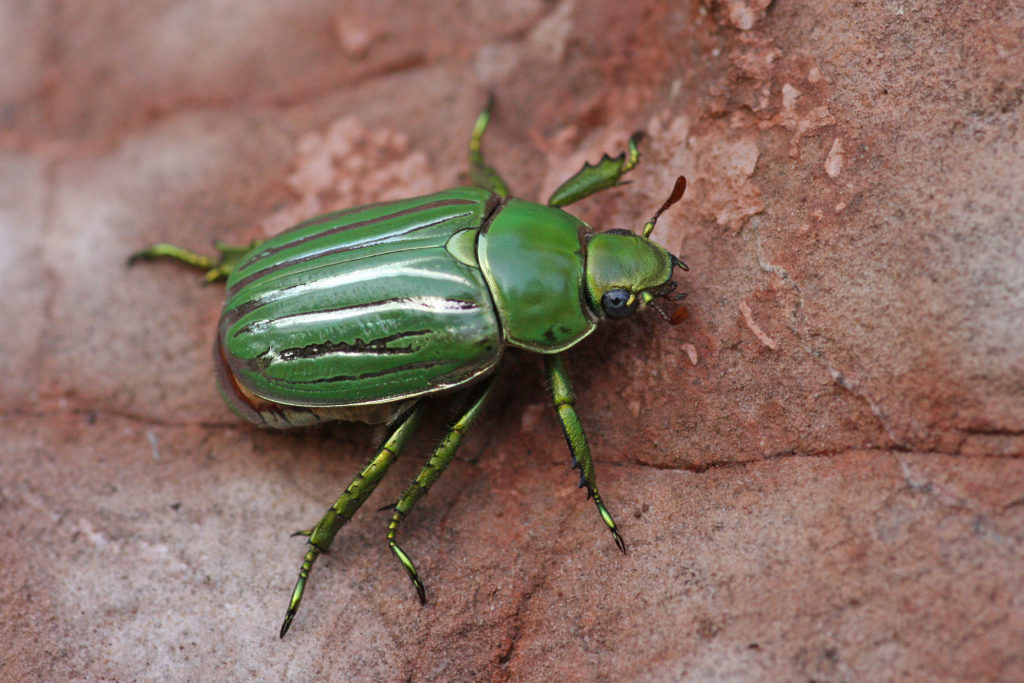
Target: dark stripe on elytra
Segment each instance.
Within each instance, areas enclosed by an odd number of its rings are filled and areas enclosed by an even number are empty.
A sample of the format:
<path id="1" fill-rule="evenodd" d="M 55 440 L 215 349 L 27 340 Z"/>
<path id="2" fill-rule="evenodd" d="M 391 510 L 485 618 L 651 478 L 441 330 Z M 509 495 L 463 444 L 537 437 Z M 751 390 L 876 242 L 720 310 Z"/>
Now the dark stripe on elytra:
<path id="1" fill-rule="evenodd" d="M 321 223 L 332 222 L 352 214 L 384 206 L 394 202 L 378 202 L 316 215 L 286 229 L 282 234 L 299 230 Z M 252 263 L 265 257 L 265 251 L 257 254 L 253 254 L 241 261 L 236 265 L 236 269 L 239 270 L 246 268 Z"/>
<path id="2" fill-rule="evenodd" d="M 476 201 L 457 199 L 451 199 L 426 203 L 386 215 L 342 225 L 320 232 L 314 233 L 298 239 L 288 241 L 273 247 L 265 249 L 257 255 L 245 260 L 252 263 L 265 259 L 281 251 L 309 242 L 350 230 L 391 220 L 404 216 L 435 208 L 454 206 L 477 205 Z M 227 293 L 229 297 L 248 284 L 268 272 L 272 272 L 286 266 L 289 262 L 285 261 L 249 275 L 234 283 Z M 418 225 L 400 235 L 471 213 L 471 212 L 448 216 L 425 225 Z M 348 248 L 360 248 L 393 238 L 393 234 L 382 238 L 373 238 Z M 285 235 L 297 229 L 297 226 L 281 234 Z"/>
<path id="3" fill-rule="evenodd" d="M 275 317 L 274 322 L 316 313 L 332 313 L 365 309 L 370 310 L 383 304 L 398 303 L 407 303 L 412 300 L 408 297 L 401 297 L 397 298 L 385 299 L 377 301 L 329 309 L 320 309 L 312 311 L 306 311 Z M 476 302 L 463 300 L 447 299 L 447 301 L 456 305 L 452 307 L 458 310 L 472 310 L 480 307 Z M 251 333 L 253 327 L 263 324 L 267 321 L 256 321 L 243 326 L 235 331 L 232 337 L 238 337 L 243 334 Z"/>
<path id="4" fill-rule="evenodd" d="M 358 375 L 340 375 L 324 378 L 309 380 L 289 380 L 275 379 L 274 381 L 281 384 L 296 385 L 309 385 L 316 384 L 355 381 L 378 378 L 401 372 L 454 363 L 451 359 L 435 359 L 409 363 L 378 371 L 365 373 Z"/>
<path id="5" fill-rule="evenodd" d="M 389 347 L 388 344 L 401 339 L 429 334 L 432 330 L 415 330 L 417 331 L 402 332 L 368 341 L 358 338 L 352 343 L 341 341 L 337 342 L 327 341 L 312 344 L 302 347 L 295 347 L 281 350 L 277 356 L 282 360 L 287 361 L 303 359 L 314 359 L 339 352 L 348 353 L 382 355 L 414 353 L 418 350 L 411 346 Z"/>
<path id="6" fill-rule="evenodd" d="M 411 207 L 389 215 L 348 224 L 337 226 L 328 232 L 315 233 L 298 240 L 267 249 L 245 260 L 247 264 L 262 259 L 294 244 L 300 244 L 306 241 L 325 235 L 343 231 L 379 220 L 384 220 L 412 212 L 442 206 L 473 204 L 478 203 L 474 200 L 469 200 L 457 199 L 440 200 Z M 389 205 L 397 202 L 379 202 L 328 213 L 315 216 L 289 228 L 278 236 L 285 235 L 315 225 L 333 222 L 346 216 Z"/>
<path id="7" fill-rule="evenodd" d="M 337 248 L 320 251 L 302 257 L 283 260 L 253 273 L 235 283 L 227 293 L 229 297 L 233 295 L 256 280 L 274 281 L 272 276 L 276 273 L 299 265 L 303 263 L 315 261 L 325 257 L 352 251 L 356 251 L 393 241 L 399 244 L 410 240 L 396 240 L 395 238 L 408 236 L 419 231 L 427 229 L 454 219 L 469 215 L 468 212 L 444 217 L 433 222 L 416 225 L 402 232 L 391 233 L 383 237 Z M 431 248 L 439 245 L 429 244 L 422 247 L 411 247 L 404 249 L 396 249 L 388 254 L 420 248 Z M 383 254 L 369 254 L 364 258 L 369 258 Z M 359 260 L 350 259 L 345 263 Z"/>
<path id="8" fill-rule="evenodd" d="M 246 301 L 223 312 L 219 328 L 225 331 L 231 327 L 248 314 L 266 305 L 278 302 L 288 297 L 282 295 L 293 289 L 306 286 L 310 282 L 297 282 L 288 286 L 278 288 L 264 293 L 260 296 Z M 387 254 L 376 253 L 349 260 L 347 263 L 353 263 L 362 259 L 378 258 Z M 416 251 L 437 248 L 433 246 L 427 246 L 398 250 L 399 251 Z"/>

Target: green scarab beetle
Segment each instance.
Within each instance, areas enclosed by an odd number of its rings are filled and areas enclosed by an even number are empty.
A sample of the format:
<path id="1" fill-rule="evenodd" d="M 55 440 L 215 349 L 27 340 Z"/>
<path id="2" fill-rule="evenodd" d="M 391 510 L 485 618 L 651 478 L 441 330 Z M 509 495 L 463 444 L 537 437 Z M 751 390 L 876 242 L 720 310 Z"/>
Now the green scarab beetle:
<path id="1" fill-rule="evenodd" d="M 313 563 L 370 495 L 420 423 L 420 396 L 466 388 L 465 407 L 414 481 L 394 506 L 387 532 L 388 545 L 411 579 L 422 603 L 426 592 L 413 562 L 395 540 L 400 523 L 450 463 L 467 429 L 481 410 L 492 388 L 494 372 L 507 345 L 542 354 L 557 413 L 582 482 L 622 552 L 626 546 L 598 491 L 590 450 L 574 406 L 575 399 L 561 352 L 575 345 L 605 319 L 620 319 L 640 311 L 659 297 L 676 300 L 673 268 L 687 266 L 649 238 L 658 216 L 682 196 L 686 181 L 680 177 L 669 198 L 638 235 L 623 229 L 594 234 L 588 225 L 559 208 L 614 185 L 638 163 L 637 135 L 629 141 L 627 152 L 584 167 L 554 192 L 546 206 L 511 197 L 499 174 L 484 163 L 480 142 L 490 117 L 490 106 L 478 118 L 470 140 L 471 177 L 475 185 L 411 199 L 358 207 L 314 217 L 265 242 L 235 248 L 219 243 L 217 260 L 162 243 L 137 253 L 131 260 L 170 257 L 207 270 L 208 281 L 227 277 L 227 293 L 214 347 L 218 386 L 226 402 L 239 416 L 260 425 L 285 429 L 334 420 L 356 420 L 389 426 L 383 444 L 316 525 L 306 532 L 308 546 L 280 633 L 283 638 L 297 612 Z"/>

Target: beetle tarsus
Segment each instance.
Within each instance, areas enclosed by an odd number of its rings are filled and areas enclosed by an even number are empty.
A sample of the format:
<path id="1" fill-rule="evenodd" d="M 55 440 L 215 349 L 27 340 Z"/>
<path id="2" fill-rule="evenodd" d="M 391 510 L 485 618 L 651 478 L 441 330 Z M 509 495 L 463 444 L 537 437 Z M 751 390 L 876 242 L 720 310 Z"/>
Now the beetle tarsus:
<path id="1" fill-rule="evenodd" d="M 279 638 L 283 639 L 288 631 L 289 629 L 295 613 L 289 610 L 279 632 Z"/>
<path id="2" fill-rule="evenodd" d="M 600 516 L 613 536 L 613 538 L 617 546 L 623 554 L 626 554 L 626 546 L 624 541 L 613 518 L 601 500 L 599 495 L 594 491 L 594 499 L 599 511 Z"/>
<path id="3" fill-rule="evenodd" d="M 309 543 L 309 549 L 306 554 L 299 572 L 299 576 L 291 595 L 285 619 L 282 625 L 279 636 L 281 639 L 285 636 L 298 609 L 302 599 L 307 581 L 313 565 L 321 552 L 321 548 L 312 543 Z"/>
<path id="4" fill-rule="evenodd" d="M 595 474 L 589 446 L 581 423 L 574 407 L 575 397 L 564 361 L 560 354 L 545 355 L 545 368 L 555 407 L 572 456 L 573 466 L 580 470 L 580 488 L 586 487 L 588 499 L 593 498 L 602 520 L 610 531 L 617 546 L 625 554 L 626 546 L 610 513 L 604 505 L 597 487 Z"/>
<path id="5" fill-rule="evenodd" d="M 624 555 L 627 554 L 627 551 L 625 543 L 620 533 L 616 530 L 612 530 L 612 534 L 615 542 L 617 546 Z"/>
<path id="6" fill-rule="evenodd" d="M 389 540 L 389 546 L 392 552 L 400 562 L 411 580 L 416 590 L 421 605 L 426 605 L 425 587 L 412 561 L 400 546 L 392 540 Z"/>

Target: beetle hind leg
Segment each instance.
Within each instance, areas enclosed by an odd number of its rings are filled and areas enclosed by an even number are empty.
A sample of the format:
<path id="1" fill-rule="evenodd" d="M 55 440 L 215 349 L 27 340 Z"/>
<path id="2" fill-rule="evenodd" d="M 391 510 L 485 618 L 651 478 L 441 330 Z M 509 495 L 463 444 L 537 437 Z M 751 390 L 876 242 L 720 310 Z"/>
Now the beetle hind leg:
<path id="1" fill-rule="evenodd" d="M 413 562 L 396 541 L 398 527 L 418 500 L 423 496 L 442 474 L 455 455 L 465 433 L 483 408 L 494 382 L 493 378 L 487 380 L 473 394 L 469 406 L 450 427 L 446 435 L 417 476 L 415 481 L 405 492 L 394 506 L 394 512 L 388 525 L 387 538 L 389 548 L 402 565 L 414 586 L 421 604 L 426 604 L 425 588 Z"/>
<path id="2" fill-rule="evenodd" d="M 421 416 L 421 408 L 417 405 L 400 421 L 372 459 L 367 463 L 334 504 L 311 530 L 297 532 L 293 535 L 307 536 L 308 549 L 300 568 L 298 579 L 292 593 L 286 615 L 280 631 L 280 638 L 285 636 L 298 609 L 313 565 L 320 554 L 330 546 L 341 527 L 351 519 L 375 488 L 417 427 Z"/>
<path id="3" fill-rule="evenodd" d="M 489 122 L 494 103 L 494 96 L 489 96 L 484 110 L 478 116 L 471 135 L 469 147 L 470 169 L 470 179 L 474 185 L 490 190 L 502 198 L 508 197 L 509 193 L 508 186 L 497 171 L 485 163 L 481 147 L 481 143 L 483 135 Z"/>
<path id="4" fill-rule="evenodd" d="M 233 269 L 249 251 L 261 244 L 261 240 L 254 240 L 247 245 L 230 245 L 220 241 L 215 242 L 214 246 L 218 253 L 218 256 L 208 256 L 166 243 L 159 243 L 148 248 L 132 253 L 127 264 L 132 265 L 141 260 L 153 260 L 161 258 L 170 258 L 205 271 L 204 278 L 205 282 L 214 282 L 222 278 L 226 279 Z"/>
<path id="5" fill-rule="evenodd" d="M 602 501 L 596 482 L 596 477 L 590 450 L 583 428 L 575 409 L 575 397 L 564 361 L 560 354 L 545 355 L 545 369 L 552 392 L 555 406 L 567 442 L 572 456 L 573 468 L 580 470 L 580 487 L 586 487 L 588 496 L 592 498 L 604 523 L 611 533 L 617 546 L 625 554 L 626 546 L 614 520 Z"/>

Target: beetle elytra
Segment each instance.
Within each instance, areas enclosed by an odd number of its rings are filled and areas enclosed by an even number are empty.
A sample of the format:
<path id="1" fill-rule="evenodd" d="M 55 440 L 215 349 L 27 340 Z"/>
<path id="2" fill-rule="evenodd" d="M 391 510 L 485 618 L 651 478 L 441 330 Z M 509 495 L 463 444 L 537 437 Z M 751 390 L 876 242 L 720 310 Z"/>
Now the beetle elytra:
<path id="1" fill-rule="evenodd" d="M 135 254 L 131 260 L 170 257 L 206 270 L 207 281 L 227 277 L 227 292 L 214 347 L 218 387 L 229 406 L 240 416 L 262 426 L 288 428 L 335 420 L 355 420 L 387 425 L 388 435 L 365 466 L 306 536 L 307 548 L 279 635 L 285 636 L 298 609 L 313 564 L 374 490 L 418 426 L 422 413 L 421 396 L 464 389 L 467 403 L 414 481 L 396 503 L 387 530 L 387 544 L 412 581 L 422 603 L 426 591 L 413 562 L 396 540 L 400 523 L 451 462 L 465 432 L 483 408 L 504 349 L 510 345 L 542 354 L 554 405 L 581 481 L 620 550 L 626 552 L 624 541 L 598 490 L 590 449 L 575 407 L 575 397 L 562 355 L 605 320 L 628 317 L 661 298 L 676 300 L 673 271 L 687 265 L 649 238 L 659 216 L 682 196 L 686 181 L 680 176 L 672 193 L 638 235 L 625 229 L 594 233 L 588 225 L 559 208 L 617 184 L 638 163 L 637 135 L 629 140 L 627 152 L 585 166 L 554 192 L 546 205 L 513 198 L 499 174 L 484 162 L 480 144 L 490 116 L 490 105 L 477 119 L 469 142 L 472 185 L 416 198 L 358 207 L 315 217 L 263 242 L 235 248 L 218 242 L 216 259 L 162 243 Z"/>

